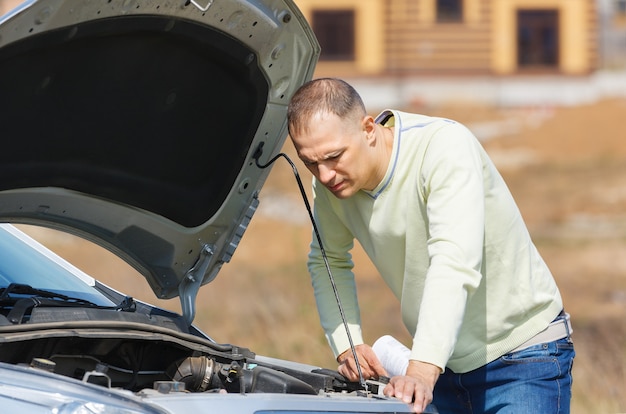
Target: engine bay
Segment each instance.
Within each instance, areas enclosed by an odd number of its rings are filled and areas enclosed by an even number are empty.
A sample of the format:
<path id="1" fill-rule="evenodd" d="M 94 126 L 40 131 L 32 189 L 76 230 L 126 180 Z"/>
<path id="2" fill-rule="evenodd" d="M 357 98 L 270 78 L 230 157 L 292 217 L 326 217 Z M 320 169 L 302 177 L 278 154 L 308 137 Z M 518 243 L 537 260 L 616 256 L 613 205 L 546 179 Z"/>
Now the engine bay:
<path id="1" fill-rule="evenodd" d="M 28 322 L 19 324 L 1 324 L 0 329 L 0 362 L 32 367 L 108 388 L 118 388 L 137 393 L 147 389 L 169 392 L 173 390 L 195 393 L 202 392 L 310 394 L 359 391 L 360 383 L 347 382 L 337 371 L 287 362 L 283 365 L 256 358 L 255 354 L 247 348 L 226 344 L 219 344 L 181 328 L 178 320 L 166 316 L 98 309 L 41 307 L 33 309 Z"/>

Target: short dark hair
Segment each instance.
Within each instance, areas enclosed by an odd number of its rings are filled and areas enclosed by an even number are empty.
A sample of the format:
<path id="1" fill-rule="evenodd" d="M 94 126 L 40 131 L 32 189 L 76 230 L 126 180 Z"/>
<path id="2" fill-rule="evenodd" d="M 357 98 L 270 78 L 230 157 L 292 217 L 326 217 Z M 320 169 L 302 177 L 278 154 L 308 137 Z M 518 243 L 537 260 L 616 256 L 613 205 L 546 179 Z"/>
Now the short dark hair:
<path id="1" fill-rule="evenodd" d="M 361 117 L 366 115 L 366 109 L 360 96 L 356 90 L 349 84 L 341 79 L 333 78 L 320 78 L 308 82 L 302 85 L 296 92 L 289 103 L 287 116 L 288 120 L 288 126 L 290 134 L 301 132 L 306 128 L 308 121 L 316 114 L 320 112 L 325 112 L 334 114 L 343 119 L 352 116 L 356 116 Z"/>

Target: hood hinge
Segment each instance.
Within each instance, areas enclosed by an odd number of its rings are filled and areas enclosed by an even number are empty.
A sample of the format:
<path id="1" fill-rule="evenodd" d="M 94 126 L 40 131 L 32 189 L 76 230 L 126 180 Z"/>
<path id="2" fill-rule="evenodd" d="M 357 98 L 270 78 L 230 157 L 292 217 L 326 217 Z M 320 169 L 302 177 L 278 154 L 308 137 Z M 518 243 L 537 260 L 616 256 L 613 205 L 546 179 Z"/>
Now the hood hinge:
<path id="1" fill-rule="evenodd" d="M 197 294 L 205 278 L 214 254 L 214 249 L 208 245 L 204 245 L 196 262 L 192 268 L 186 273 L 184 278 L 179 285 L 179 294 L 183 316 L 187 324 L 191 325 L 195 317 L 196 307 L 196 300 Z M 258 193 L 255 193 L 249 205 L 219 261 L 206 281 L 208 283 L 215 279 L 222 264 L 230 261 L 250 222 L 259 205 Z"/>
<path id="2" fill-rule="evenodd" d="M 184 278 L 179 285 L 179 296 L 184 320 L 190 327 L 195 316 L 196 308 L 196 297 L 205 275 L 209 267 L 214 252 L 212 247 L 208 245 L 204 245 L 196 262 L 192 268 L 186 273 Z"/>

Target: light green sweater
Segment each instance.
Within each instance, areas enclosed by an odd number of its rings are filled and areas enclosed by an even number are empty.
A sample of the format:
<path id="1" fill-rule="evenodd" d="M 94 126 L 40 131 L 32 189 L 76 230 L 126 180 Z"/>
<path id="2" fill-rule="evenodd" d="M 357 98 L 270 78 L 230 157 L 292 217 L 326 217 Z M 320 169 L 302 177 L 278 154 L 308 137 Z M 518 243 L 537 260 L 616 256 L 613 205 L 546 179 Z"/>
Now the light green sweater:
<path id="1" fill-rule="evenodd" d="M 545 328 L 559 313 L 563 307 L 559 291 L 549 270 L 531 240 L 520 213 L 504 181 L 477 140 L 467 128 L 455 121 L 387 110 L 378 116 L 377 122 L 395 126 L 393 153 L 384 179 L 373 192 L 361 191 L 347 199 L 339 199 L 314 180 L 314 213 L 355 344 L 363 343 L 350 250 L 356 237 L 389 287 L 400 301 L 403 322 L 413 337 L 411 358 L 448 368 L 458 373 L 468 372 L 494 360 L 523 343 Z M 317 241 L 314 236 L 308 263 L 322 325 L 335 356 L 350 348 Z"/>

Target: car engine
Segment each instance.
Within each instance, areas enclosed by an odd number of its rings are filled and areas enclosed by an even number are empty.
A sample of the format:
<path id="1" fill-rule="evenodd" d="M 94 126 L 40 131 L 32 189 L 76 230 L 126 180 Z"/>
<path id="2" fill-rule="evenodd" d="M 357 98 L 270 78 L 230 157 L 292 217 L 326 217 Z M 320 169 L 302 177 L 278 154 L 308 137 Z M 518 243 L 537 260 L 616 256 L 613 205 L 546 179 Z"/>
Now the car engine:
<path id="1" fill-rule="evenodd" d="M 16 324 L 9 322 L 5 316 L 0 315 L 0 362 L 29 366 L 109 388 L 120 388 L 134 392 L 151 389 L 163 392 L 175 391 L 198 392 L 316 394 L 323 392 L 350 392 L 360 390 L 360 384 L 348 382 L 337 371 L 283 361 L 258 358 L 249 349 L 228 344 L 219 344 L 201 336 L 191 328 L 186 327 L 179 316 L 120 311 L 74 307 L 34 307 L 26 322 Z"/>

